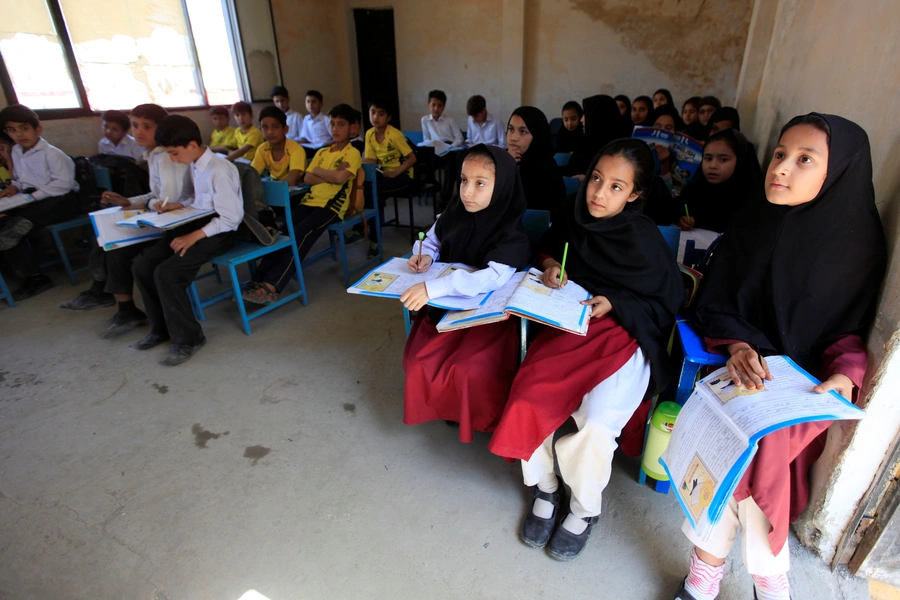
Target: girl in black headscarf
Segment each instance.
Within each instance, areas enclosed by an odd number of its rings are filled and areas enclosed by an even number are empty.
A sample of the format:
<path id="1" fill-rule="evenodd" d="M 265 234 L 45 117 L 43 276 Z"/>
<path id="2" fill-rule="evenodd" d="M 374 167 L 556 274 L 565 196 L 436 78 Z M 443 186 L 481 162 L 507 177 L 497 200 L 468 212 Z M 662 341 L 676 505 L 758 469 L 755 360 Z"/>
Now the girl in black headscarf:
<path id="1" fill-rule="evenodd" d="M 585 135 L 583 143 L 580 148 L 573 153 L 568 164 L 561 170 L 563 175 L 582 179 L 588 167 L 601 149 L 612 140 L 623 136 L 624 127 L 615 100 L 607 95 L 597 95 L 583 99 Z"/>
<path id="2" fill-rule="evenodd" d="M 722 233 L 737 211 L 749 203 L 762 203 L 765 192 L 761 170 L 753 147 L 739 131 L 732 129 L 725 129 L 711 136 L 704 147 L 701 167 L 685 185 L 678 200 L 687 206 L 690 216 L 681 215 L 677 225 L 686 231 L 695 227 Z"/>
<path id="3" fill-rule="evenodd" d="M 726 106 L 714 112 L 708 124 L 710 128 L 710 136 L 725 129 L 734 129 L 740 131 L 740 117 L 738 112 L 735 108 Z"/>
<path id="4" fill-rule="evenodd" d="M 622 138 L 608 144 L 592 162 L 575 199 L 568 199 L 562 219 L 555 221 L 541 242 L 539 263 L 543 271 L 542 281 L 549 294 L 570 280 L 584 287 L 591 297 L 583 302 L 590 314 L 590 325 L 585 338 L 553 328 L 543 329 L 534 340 L 514 382 L 503 417 L 488 447 L 499 456 L 521 459 L 525 484 L 535 487 L 535 501 L 523 524 L 522 537 L 530 546 L 541 547 L 549 542 L 551 557 L 572 561 L 584 548 L 600 512 L 601 494 L 608 481 L 617 437 L 622 433 L 622 447 L 639 454 L 647 411 L 634 412 L 665 385 L 668 377 L 666 345 L 682 296 L 682 284 L 676 262 L 656 225 L 639 211 L 627 209 L 636 203 L 652 177 L 653 159 L 644 141 Z M 580 431 L 561 438 L 554 446 L 562 475 L 572 492 L 568 515 L 557 529 L 562 502 L 555 470 L 553 432 L 572 416 Z M 566 242 L 569 246 L 564 274 L 560 268 Z M 637 425 L 632 432 L 627 429 L 630 419 Z"/>
<path id="5" fill-rule="evenodd" d="M 652 99 L 654 109 L 658 109 L 660 106 L 668 104 L 674 108 L 675 104 L 671 92 L 667 89 L 661 88 L 654 93 Z"/>
<path id="6" fill-rule="evenodd" d="M 654 110 L 651 119 L 652 126 L 658 128 L 674 133 L 683 127 L 680 117 L 676 108 L 670 104 L 663 104 Z M 659 168 L 658 174 L 668 187 L 672 185 L 672 166 L 674 159 L 674 152 L 668 147 L 653 144 L 652 149 L 658 160 Z"/>
<path id="7" fill-rule="evenodd" d="M 614 98 L 620 113 L 623 126 L 623 132 L 627 131 L 628 132 L 632 131 L 634 126 L 631 120 L 631 110 L 632 104 L 630 98 L 625 95 L 618 95 Z M 625 133 L 621 134 L 626 137 L 629 133 Z"/>
<path id="8" fill-rule="evenodd" d="M 886 246 L 881 222 L 875 206 L 870 149 L 865 130 L 838 116 L 813 113 L 792 119 L 783 130 L 765 178 L 766 202 L 747 202 L 731 222 L 701 286 L 697 300 L 695 325 L 706 338 L 707 347 L 728 352 L 728 369 L 736 384 L 755 389 L 772 377 L 753 345 L 764 355 L 786 355 L 824 381 L 812 389 L 821 393 L 833 390 L 852 400 L 866 369 L 865 337 L 873 319 L 886 264 Z M 801 423 L 766 435 L 734 495 L 731 506 L 708 540 L 699 540 L 688 525 L 682 529 L 695 545 L 689 574 L 682 588 L 703 589 L 714 596 L 724 571 L 723 564 L 740 525 L 749 550 L 744 561 L 757 589 L 788 594 L 789 551 L 787 541 L 789 522 L 797 518 L 808 502 L 810 467 L 821 453 L 829 422 Z"/>
<path id="9" fill-rule="evenodd" d="M 647 96 L 639 96 L 632 102 L 631 115 L 632 127 L 637 126 L 650 126 L 652 123 L 653 102 L 651 98 Z"/>
<path id="10" fill-rule="evenodd" d="M 559 167 L 554 159 L 549 124 L 543 112 L 536 107 L 524 106 L 516 109 L 510 117 L 507 129 L 507 141 L 508 151 L 518 164 L 518 169 L 525 195 L 527 208 L 533 210 L 548 210 L 553 216 L 561 205 L 566 195 L 565 187 Z"/>
<path id="11" fill-rule="evenodd" d="M 525 207 L 525 196 L 514 159 L 502 148 L 480 144 L 468 151 L 461 164 L 458 190 L 421 245 L 421 262 L 419 243 L 414 248 L 408 265 L 413 272 L 426 272 L 433 262 L 462 263 L 478 269 L 472 273 L 459 269 L 450 275 L 413 286 L 400 297 L 409 310 L 421 310 L 428 301 L 445 296 L 473 296 L 498 289 L 529 261 L 530 255 L 529 241 L 522 224 Z M 411 425 L 438 419 L 459 422 L 459 441 L 471 442 L 473 431 L 492 431 L 500 417 L 516 370 L 518 337 L 515 319 L 446 333 L 438 333 L 436 325 L 444 313 L 428 309 L 419 313 L 404 349 L 403 364 L 406 372 L 404 423 Z"/>
<path id="12" fill-rule="evenodd" d="M 556 151 L 560 153 L 572 153 L 583 143 L 584 129 L 582 118 L 584 113 L 580 104 L 575 101 L 569 101 L 564 104 L 562 111 L 563 127 L 559 129 L 556 135 Z"/>
<path id="13" fill-rule="evenodd" d="M 701 97 L 695 95 L 684 102 L 682 109 L 682 118 L 683 126 L 680 132 L 693 138 L 699 140 L 703 140 L 704 130 L 703 126 L 699 121 L 699 112 Z"/>

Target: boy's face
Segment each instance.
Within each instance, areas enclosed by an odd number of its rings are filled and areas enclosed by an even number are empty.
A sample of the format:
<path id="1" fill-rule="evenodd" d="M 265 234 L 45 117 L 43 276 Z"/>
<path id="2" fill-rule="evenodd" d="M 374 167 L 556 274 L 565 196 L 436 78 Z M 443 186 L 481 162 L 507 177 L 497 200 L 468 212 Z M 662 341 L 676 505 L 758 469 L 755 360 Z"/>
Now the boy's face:
<path id="1" fill-rule="evenodd" d="M 305 102 L 307 110 L 310 114 L 314 116 L 318 115 L 321 110 L 322 102 L 317 98 L 313 96 L 306 96 Z"/>
<path id="2" fill-rule="evenodd" d="M 354 139 L 358 137 L 360 132 L 360 122 L 354 122 L 349 125 L 349 130 L 350 140 Z"/>
<path id="3" fill-rule="evenodd" d="M 265 117 L 260 122 L 260 128 L 266 141 L 272 144 L 279 144 L 284 142 L 288 128 L 288 126 L 281 124 L 276 118 L 270 117 Z"/>
<path id="4" fill-rule="evenodd" d="M 7 134 L 12 138 L 15 143 L 19 145 L 25 150 L 29 150 L 37 143 L 42 132 L 42 126 L 38 125 L 35 129 L 31 124 L 27 123 L 8 121 L 5 127 Z"/>
<path id="5" fill-rule="evenodd" d="M 563 123 L 567 130 L 572 131 L 578 129 L 581 125 L 580 118 L 576 110 L 572 109 L 564 110 L 562 114 Z"/>
<path id="6" fill-rule="evenodd" d="M 194 141 L 190 141 L 187 146 L 167 146 L 163 148 L 169 155 L 172 162 L 189 165 L 202 155 L 201 146 Z"/>
<path id="7" fill-rule="evenodd" d="M 222 130 L 228 126 L 229 117 L 220 114 L 216 114 L 211 117 L 215 127 L 218 130 Z"/>
<path id="8" fill-rule="evenodd" d="M 387 126 L 391 119 L 386 110 L 373 105 L 369 110 L 369 118 L 372 125 L 376 130 L 381 131 Z"/>
<path id="9" fill-rule="evenodd" d="M 253 123 L 253 118 L 252 113 L 234 112 L 234 117 L 237 124 L 243 129 L 247 129 L 251 127 Z"/>
<path id="10" fill-rule="evenodd" d="M 482 125 L 485 123 L 487 115 L 487 111 L 485 107 L 485 109 L 478 113 L 472 116 L 473 120 L 477 124 Z"/>
<path id="11" fill-rule="evenodd" d="M 350 138 L 350 125 L 348 121 L 342 117 L 332 117 L 330 120 L 330 129 L 332 138 L 335 143 L 339 144 L 347 142 Z"/>
<path id="12" fill-rule="evenodd" d="M 439 119 L 444 111 L 445 107 L 445 103 L 436 98 L 431 98 L 428 105 L 430 112 L 432 116 L 435 120 Z"/>
<path id="13" fill-rule="evenodd" d="M 106 121 L 102 121 L 102 124 L 104 135 L 107 139 L 115 145 L 118 145 L 124 137 L 125 133 L 126 133 L 119 123 L 110 122 Z"/>
<path id="14" fill-rule="evenodd" d="M 157 127 L 157 123 L 148 119 L 134 116 L 131 117 L 132 129 L 132 134 L 139 146 L 146 148 L 155 147 L 155 134 Z"/>
<path id="15" fill-rule="evenodd" d="M 290 110 L 290 99 L 288 96 L 276 95 L 272 96 L 272 100 L 276 107 L 277 107 L 286 113 Z"/>

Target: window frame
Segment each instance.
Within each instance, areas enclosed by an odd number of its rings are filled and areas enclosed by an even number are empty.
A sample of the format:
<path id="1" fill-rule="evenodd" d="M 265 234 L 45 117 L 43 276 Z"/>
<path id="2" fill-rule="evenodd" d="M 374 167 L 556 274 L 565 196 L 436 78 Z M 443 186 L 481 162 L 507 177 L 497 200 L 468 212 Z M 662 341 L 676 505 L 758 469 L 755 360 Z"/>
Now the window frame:
<path id="1" fill-rule="evenodd" d="M 59 0 L 43 0 L 49 11 L 61 45 L 71 80 L 81 107 L 48 109 L 35 109 L 40 121 L 97 116 L 104 111 L 92 109 L 84 86 Z M 250 102 L 249 76 L 246 69 L 236 7 L 233 0 L 221 0 L 225 15 L 226 31 L 232 50 L 232 59 L 238 81 L 240 99 Z M 207 109 L 211 107 L 203 79 L 202 70 L 199 60 L 186 0 L 180 0 L 189 42 L 189 52 L 195 65 L 194 72 L 195 81 L 202 100 L 202 104 L 183 107 L 164 107 L 173 112 Z M 8 105 L 17 104 L 18 98 L 10 74 L 0 53 L 0 86 Z M 271 6 L 271 0 L 267 0 L 279 73 L 281 79 L 280 55 L 275 36 L 274 16 Z M 120 107 L 119 110 L 130 110 L 131 107 Z"/>

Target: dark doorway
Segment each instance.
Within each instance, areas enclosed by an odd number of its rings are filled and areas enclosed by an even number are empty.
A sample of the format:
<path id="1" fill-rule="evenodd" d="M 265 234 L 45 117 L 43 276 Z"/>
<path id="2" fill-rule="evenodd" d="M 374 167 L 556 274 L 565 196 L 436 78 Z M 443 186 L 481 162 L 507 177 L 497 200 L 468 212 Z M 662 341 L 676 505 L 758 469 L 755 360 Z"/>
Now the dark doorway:
<path id="1" fill-rule="evenodd" d="M 372 97 L 379 96 L 386 97 L 391 104 L 391 125 L 401 130 L 399 110 L 393 9 L 354 9 L 354 14 L 360 83 L 361 103 L 360 109 L 363 113 L 363 123 L 365 130 L 370 127 L 367 116 L 368 109 L 367 104 Z"/>

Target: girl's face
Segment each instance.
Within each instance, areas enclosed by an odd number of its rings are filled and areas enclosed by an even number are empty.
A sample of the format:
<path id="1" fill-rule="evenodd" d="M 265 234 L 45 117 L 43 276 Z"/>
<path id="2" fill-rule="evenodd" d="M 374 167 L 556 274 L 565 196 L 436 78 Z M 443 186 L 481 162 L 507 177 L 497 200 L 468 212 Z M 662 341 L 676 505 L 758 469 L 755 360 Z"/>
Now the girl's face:
<path id="1" fill-rule="evenodd" d="M 569 109 L 562 112 L 563 123 L 567 130 L 571 131 L 575 131 L 581 124 L 580 118 L 577 112 L 573 109 Z"/>
<path id="2" fill-rule="evenodd" d="M 727 129 L 734 129 L 733 121 L 727 120 L 721 120 L 713 123 L 710 129 L 710 135 L 714 134 L 720 131 Z"/>
<path id="3" fill-rule="evenodd" d="M 675 131 L 675 123 L 674 118 L 670 115 L 660 115 L 655 121 L 653 126 L 657 128 L 661 128 L 670 131 Z"/>
<path id="4" fill-rule="evenodd" d="M 702 161 L 702 169 L 705 177 L 712 184 L 720 184 L 730 179 L 734 172 L 737 160 L 734 152 L 730 146 L 723 140 L 716 140 L 705 145 Z"/>
<path id="5" fill-rule="evenodd" d="M 686 125 L 690 125 L 696 122 L 698 118 L 698 112 L 697 107 L 689 103 L 684 105 L 682 113 L 682 119 Z"/>
<path id="6" fill-rule="evenodd" d="M 653 97 L 653 103 L 654 109 L 660 106 L 668 103 L 668 99 L 664 94 L 660 93 L 656 93 Z"/>
<path id="7" fill-rule="evenodd" d="M 496 169 L 493 163 L 481 157 L 464 160 L 461 171 L 460 180 L 460 198 L 467 212 L 474 213 L 485 209 L 490 205 L 496 177 Z"/>
<path id="8" fill-rule="evenodd" d="M 526 153 L 533 140 L 533 136 L 523 120 L 518 114 L 511 117 L 507 130 L 507 144 L 509 148 L 517 150 L 520 155 Z"/>
<path id="9" fill-rule="evenodd" d="M 706 126 L 716 109 L 714 105 L 701 105 L 698 112 L 698 117 L 701 125 Z"/>
<path id="10" fill-rule="evenodd" d="M 628 105 L 622 100 L 616 100 L 617 105 L 621 116 L 625 116 L 628 109 Z"/>
<path id="11" fill-rule="evenodd" d="M 638 198 L 639 194 L 634 191 L 634 170 L 632 164 L 625 157 L 605 155 L 601 157 L 589 175 L 586 193 L 586 200 L 589 213 L 595 218 L 600 219 L 615 216 L 623 211 L 627 203 L 631 202 Z"/>
<path id="12" fill-rule="evenodd" d="M 827 167 L 829 155 L 828 139 L 825 133 L 813 125 L 803 124 L 789 128 L 780 139 L 768 168 L 765 181 L 767 198 L 770 203 L 778 205 L 795 206 L 812 201 L 819 193 L 827 175 Z"/>
<path id="13" fill-rule="evenodd" d="M 642 100 L 633 102 L 631 116 L 632 120 L 635 125 L 640 125 L 647 118 L 649 111 L 649 106 Z"/>

